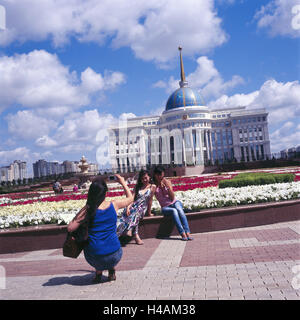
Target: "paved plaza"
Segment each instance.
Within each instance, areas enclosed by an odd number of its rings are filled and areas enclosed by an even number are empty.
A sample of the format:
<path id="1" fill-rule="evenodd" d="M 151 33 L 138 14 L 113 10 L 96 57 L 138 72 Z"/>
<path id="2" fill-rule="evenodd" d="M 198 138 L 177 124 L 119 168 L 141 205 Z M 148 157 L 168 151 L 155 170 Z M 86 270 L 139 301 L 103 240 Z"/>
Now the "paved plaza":
<path id="1" fill-rule="evenodd" d="M 123 247 L 123 257 L 117 268 L 117 280 L 113 282 L 107 282 L 107 273 L 104 273 L 103 283 L 97 284 L 91 284 L 94 276 L 93 269 L 86 262 L 82 255 L 77 259 L 63 258 L 61 249 L 5 254 L 0 255 L 0 298 L 6 300 L 15 299 L 19 300 L 28 299 L 50 300 L 54 299 L 129 300 L 186 300 L 219 299 L 252 300 L 263 299 L 298 300 L 300 296 L 300 222 L 287 222 L 270 225 L 214 232 L 194 234 L 194 241 L 183 242 L 178 236 L 165 239 L 144 239 L 144 245 L 139 246 L 132 242 Z"/>

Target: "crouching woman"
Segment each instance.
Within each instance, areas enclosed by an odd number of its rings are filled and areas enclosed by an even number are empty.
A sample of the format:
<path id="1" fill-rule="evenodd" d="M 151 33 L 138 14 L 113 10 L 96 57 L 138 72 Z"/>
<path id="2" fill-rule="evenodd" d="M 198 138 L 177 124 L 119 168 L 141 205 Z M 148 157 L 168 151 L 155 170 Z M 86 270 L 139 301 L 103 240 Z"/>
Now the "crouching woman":
<path id="1" fill-rule="evenodd" d="M 125 192 L 126 198 L 110 201 L 106 201 L 107 184 L 103 178 L 98 178 L 94 180 L 89 189 L 86 206 L 82 209 L 70 223 L 68 226 L 68 232 L 73 232 L 86 223 L 88 234 L 88 239 L 87 244 L 84 249 L 84 255 L 86 260 L 91 266 L 95 268 L 96 273 L 94 281 L 96 283 L 101 282 L 102 272 L 107 269 L 109 281 L 116 280 L 115 267 L 121 259 L 123 254 L 121 245 L 116 232 L 117 226 L 117 211 L 130 205 L 133 201 L 133 196 L 124 179 L 124 178 L 119 175 L 115 175 Z"/>

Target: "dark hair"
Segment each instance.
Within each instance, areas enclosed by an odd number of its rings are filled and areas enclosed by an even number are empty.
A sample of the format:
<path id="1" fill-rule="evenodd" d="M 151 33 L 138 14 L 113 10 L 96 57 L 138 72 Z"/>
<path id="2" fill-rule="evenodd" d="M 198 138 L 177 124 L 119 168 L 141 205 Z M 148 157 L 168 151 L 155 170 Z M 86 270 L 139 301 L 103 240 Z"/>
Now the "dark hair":
<path id="1" fill-rule="evenodd" d="M 88 193 L 88 195 L 86 205 L 88 206 L 87 211 L 87 219 L 89 226 L 91 226 L 93 222 L 96 211 L 105 198 L 107 190 L 108 190 L 107 185 L 104 179 L 100 177 L 94 180 L 90 186 Z"/>
<path id="2" fill-rule="evenodd" d="M 149 172 L 146 170 L 142 169 L 139 173 L 137 181 L 135 188 L 135 193 L 134 202 L 137 199 L 139 190 L 140 190 L 143 185 L 142 180 L 143 176 L 147 174 L 148 174 L 151 179 Z"/>
<path id="3" fill-rule="evenodd" d="M 165 172 L 165 171 L 164 167 L 160 166 L 156 166 L 154 169 L 153 174 L 153 180 L 156 184 L 157 182 L 155 178 L 156 173 L 158 175 L 160 175 Z"/>
<path id="4" fill-rule="evenodd" d="M 160 166 L 156 166 L 154 169 L 154 170 L 153 174 L 156 175 L 154 174 L 159 174 L 159 175 L 164 172 L 165 172 L 165 171 L 164 167 Z"/>

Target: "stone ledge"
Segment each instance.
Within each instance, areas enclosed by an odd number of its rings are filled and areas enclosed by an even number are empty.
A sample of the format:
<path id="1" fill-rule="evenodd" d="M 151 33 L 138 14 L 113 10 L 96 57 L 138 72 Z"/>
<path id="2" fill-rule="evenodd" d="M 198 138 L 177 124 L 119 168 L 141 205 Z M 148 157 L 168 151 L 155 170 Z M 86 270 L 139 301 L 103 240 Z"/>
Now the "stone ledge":
<path id="1" fill-rule="evenodd" d="M 300 216 L 300 199 L 294 200 L 279 202 L 244 205 L 236 207 L 214 208 L 186 214 L 190 227 L 192 233 L 210 232 L 214 231 L 263 225 L 289 221 L 299 220 Z M 41 250 L 61 248 L 64 242 L 66 235 L 66 225 L 44 225 L 40 226 L 14 228 L 0 231 L 0 254 L 27 251 Z M 177 235 L 178 233 L 171 217 L 153 216 L 155 217 L 146 217 L 140 222 L 139 229 L 139 233 L 142 239 L 160 237 L 167 237 L 171 235 Z"/>
<path id="2" fill-rule="evenodd" d="M 230 229 L 257 226 L 290 221 L 299 220 L 300 216 L 300 199 L 293 200 L 278 202 L 264 203 L 248 205 L 243 205 L 235 207 L 215 208 L 203 210 L 199 212 L 191 213 L 186 214 L 188 219 L 190 228 L 192 233 L 196 233 L 218 231 Z M 141 238 L 164 237 L 179 234 L 173 222 L 171 217 L 148 217 L 139 224 L 139 233 Z"/>

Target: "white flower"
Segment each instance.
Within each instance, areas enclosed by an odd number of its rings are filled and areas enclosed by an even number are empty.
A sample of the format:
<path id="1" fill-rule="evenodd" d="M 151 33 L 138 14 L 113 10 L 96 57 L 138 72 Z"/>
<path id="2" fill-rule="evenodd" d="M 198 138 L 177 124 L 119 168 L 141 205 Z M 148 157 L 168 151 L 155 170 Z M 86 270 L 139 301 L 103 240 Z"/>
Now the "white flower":
<path id="1" fill-rule="evenodd" d="M 239 188 L 231 188 L 219 189 L 215 187 L 203 189 L 196 189 L 183 192 L 181 191 L 175 192 L 177 199 L 183 202 L 184 209 L 189 210 L 199 210 L 209 208 L 224 206 L 230 206 L 240 204 L 254 203 L 286 200 L 287 199 L 300 198 L 300 180 L 299 182 L 283 183 L 274 185 L 250 186 Z M 31 204 L 0 207 L 0 228 L 3 229 L 11 226 L 28 224 L 33 225 L 41 224 L 53 221 L 59 223 L 68 224 L 78 212 L 85 204 L 87 200 L 68 200 L 70 201 L 50 202 L 36 202 Z M 152 205 L 152 210 L 156 212 L 162 211 L 158 202 L 154 197 Z M 122 211 L 120 209 L 119 215 Z M 106 199 L 109 201 L 112 199 Z"/>

